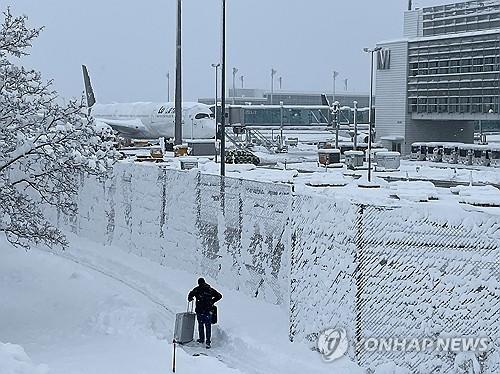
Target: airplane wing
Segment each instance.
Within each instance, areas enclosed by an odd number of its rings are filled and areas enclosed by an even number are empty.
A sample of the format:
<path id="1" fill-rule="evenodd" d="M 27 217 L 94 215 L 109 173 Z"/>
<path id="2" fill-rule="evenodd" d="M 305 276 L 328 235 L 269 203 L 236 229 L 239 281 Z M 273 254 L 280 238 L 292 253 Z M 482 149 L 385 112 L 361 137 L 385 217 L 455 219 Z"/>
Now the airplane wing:
<path id="1" fill-rule="evenodd" d="M 140 137 L 144 135 L 147 131 L 147 129 L 144 125 L 140 119 L 126 120 L 118 120 L 99 118 L 98 121 L 106 124 L 110 126 L 117 132 L 123 136 L 132 138 L 136 137 Z"/>

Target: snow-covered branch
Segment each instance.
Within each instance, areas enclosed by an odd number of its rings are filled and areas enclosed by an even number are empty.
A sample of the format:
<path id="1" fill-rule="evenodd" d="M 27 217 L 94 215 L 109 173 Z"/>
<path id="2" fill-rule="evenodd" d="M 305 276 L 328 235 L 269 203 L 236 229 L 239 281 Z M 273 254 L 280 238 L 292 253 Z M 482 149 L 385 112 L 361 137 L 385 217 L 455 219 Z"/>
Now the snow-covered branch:
<path id="1" fill-rule="evenodd" d="M 57 104 L 57 94 L 52 88 L 52 82 L 43 80 L 39 72 L 15 65 L 9 58 L 27 55 L 32 42 L 39 34 L 42 29 L 32 29 L 27 26 L 27 16 L 14 17 L 7 8 L 0 33 L 0 232 L 4 232 L 9 240 L 15 244 L 27 247 L 32 242 L 42 242 L 48 245 L 65 245 L 64 236 L 47 222 L 43 214 L 42 204 L 56 206 L 66 213 L 74 212 L 76 208 L 73 199 L 77 192 L 79 178 L 82 174 L 105 175 L 116 158 L 116 153 L 110 143 L 103 142 L 92 126 L 92 119 L 85 114 L 82 100 L 73 100 L 64 106 Z"/>

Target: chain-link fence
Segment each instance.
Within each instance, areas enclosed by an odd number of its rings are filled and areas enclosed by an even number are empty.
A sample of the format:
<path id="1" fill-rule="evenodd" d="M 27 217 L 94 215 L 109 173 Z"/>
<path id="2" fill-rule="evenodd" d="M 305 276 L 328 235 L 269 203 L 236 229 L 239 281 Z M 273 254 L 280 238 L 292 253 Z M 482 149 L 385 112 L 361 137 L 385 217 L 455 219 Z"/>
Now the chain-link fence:
<path id="1" fill-rule="evenodd" d="M 114 245 L 168 266 L 213 277 L 220 283 L 248 294 L 290 308 L 290 339 L 315 342 L 320 332 L 327 328 L 344 327 L 350 339 L 349 355 L 364 367 L 390 360 L 410 368 L 413 373 L 448 373 L 457 363 L 457 354 L 369 351 L 360 342 L 367 338 L 417 338 L 446 336 L 486 336 L 493 340 L 492 349 L 476 358 L 483 373 L 500 373 L 500 359 L 498 355 L 500 319 L 500 216 L 472 211 L 441 204 L 416 204 L 399 207 L 381 207 L 357 204 L 346 199 L 292 194 L 290 186 L 236 179 L 134 164 L 118 164 L 112 178 L 105 181 L 83 179 L 78 203 L 79 213 L 72 217 L 53 214 L 59 224 L 82 236 L 110 245 Z M 466 359 L 456 370 L 468 370 Z"/>
<path id="2" fill-rule="evenodd" d="M 500 219 L 496 216 L 442 206 L 377 207 L 347 203 L 341 200 L 305 197 L 298 197 L 294 203 L 293 223 L 290 331 L 291 339 L 307 339 L 314 342 L 321 331 L 327 328 L 345 328 L 350 339 L 350 356 L 363 366 L 374 366 L 382 362 L 392 361 L 410 368 L 413 373 L 432 373 L 469 372 L 478 363 L 483 373 L 495 373 L 500 371 L 498 353 L 500 333 Z M 435 339 L 449 337 L 488 337 L 492 343 L 488 351 L 469 359 L 451 352 L 387 350 L 372 350 L 362 343 L 371 338 L 398 339 Z"/>
<path id="3" fill-rule="evenodd" d="M 280 304 L 288 300 L 289 288 L 289 247 L 288 216 L 291 199 L 291 186 L 272 184 L 211 175 L 160 168 L 153 165 L 117 164 L 112 177 L 104 181 L 83 178 L 78 201 L 79 210 L 77 216 L 65 217 L 58 213 L 54 215 L 60 226 L 65 226 L 75 233 L 109 245 L 114 245 L 168 266 L 211 276 L 224 284 L 270 302 Z"/>

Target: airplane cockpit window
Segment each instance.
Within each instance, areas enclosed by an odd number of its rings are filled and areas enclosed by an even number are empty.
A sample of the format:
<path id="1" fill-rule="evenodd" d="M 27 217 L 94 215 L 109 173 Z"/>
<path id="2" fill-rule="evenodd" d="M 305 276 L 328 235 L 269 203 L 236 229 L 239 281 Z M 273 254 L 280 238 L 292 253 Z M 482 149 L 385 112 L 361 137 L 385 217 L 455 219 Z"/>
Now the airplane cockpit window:
<path id="1" fill-rule="evenodd" d="M 210 115 L 205 113 L 198 113 L 195 117 L 195 119 L 205 119 L 210 118 Z"/>

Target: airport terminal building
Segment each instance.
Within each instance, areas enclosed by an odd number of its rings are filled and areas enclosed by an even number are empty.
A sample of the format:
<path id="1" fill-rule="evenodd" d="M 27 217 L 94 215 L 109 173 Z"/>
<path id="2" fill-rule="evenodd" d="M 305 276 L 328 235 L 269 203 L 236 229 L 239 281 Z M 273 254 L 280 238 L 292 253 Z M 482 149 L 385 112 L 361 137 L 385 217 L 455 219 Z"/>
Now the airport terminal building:
<path id="1" fill-rule="evenodd" d="M 382 49 L 376 54 L 376 90 L 377 102 L 376 131 L 377 140 L 391 149 L 409 153 L 411 144 L 420 141 L 443 141 L 473 143 L 475 125 L 480 121 L 498 121 L 500 117 L 500 0 L 470 1 L 405 11 L 404 28 L 404 39 L 377 43 Z"/>

